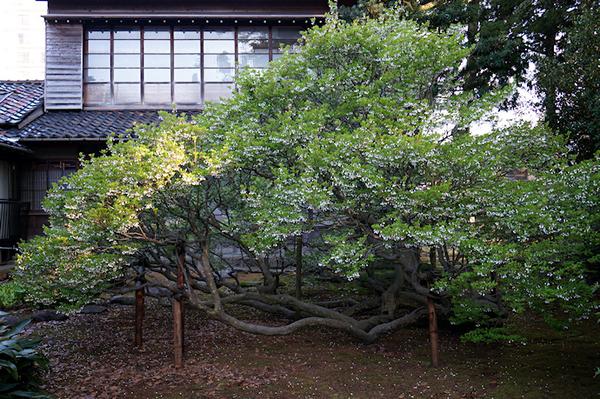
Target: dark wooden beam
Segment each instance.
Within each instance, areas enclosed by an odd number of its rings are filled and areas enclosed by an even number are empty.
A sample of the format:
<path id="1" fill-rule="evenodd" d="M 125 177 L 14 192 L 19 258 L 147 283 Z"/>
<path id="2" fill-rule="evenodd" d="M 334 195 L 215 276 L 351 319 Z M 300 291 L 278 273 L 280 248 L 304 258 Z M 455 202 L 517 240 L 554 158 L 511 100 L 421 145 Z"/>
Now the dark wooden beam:
<path id="1" fill-rule="evenodd" d="M 203 1 L 191 0 L 174 0 L 170 1 L 158 0 L 48 0 L 48 14 L 87 14 L 92 13 L 96 14 L 121 15 L 132 14 L 161 16 L 169 14 L 182 16 L 189 15 L 219 16 L 230 15 L 240 16 L 245 15 L 261 16 L 294 14 L 299 15 L 313 15 L 318 14 L 323 15 L 329 9 L 327 0 L 306 0 L 299 2 L 283 2 L 279 0 L 207 0 Z"/>

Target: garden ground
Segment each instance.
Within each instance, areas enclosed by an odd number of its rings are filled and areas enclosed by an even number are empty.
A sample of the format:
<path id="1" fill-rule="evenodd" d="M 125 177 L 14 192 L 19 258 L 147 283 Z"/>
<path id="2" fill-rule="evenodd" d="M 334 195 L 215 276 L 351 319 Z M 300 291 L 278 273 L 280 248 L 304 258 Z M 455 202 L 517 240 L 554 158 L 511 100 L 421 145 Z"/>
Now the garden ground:
<path id="1" fill-rule="evenodd" d="M 429 368 L 427 332 L 423 327 L 400 330 L 371 345 L 364 345 L 337 331 L 314 329 L 283 337 L 254 336 L 232 329 L 193 310 L 186 310 L 186 368 L 175 371 L 172 364 L 170 308 L 152 300 L 147 308 L 145 326 L 145 344 L 142 350 L 133 349 L 133 308 L 129 306 L 112 306 L 105 314 L 72 316 L 68 321 L 36 324 L 32 332 L 45 338 L 41 349 L 51 360 L 51 371 L 46 375 L 47 389 L 60 398 L 373 398 L 600 398 L 600 377 L 593 379 L 594 370 L 600 363 L 600 339 L 595 326 L 568 332 L 557 332 L 544 327 L 537 320 L 523 319 L 516 322 L 528 338 L 527 343 L 492 345 L 462 344 L 455 333 L 441 330 L 441 368 Z M 259 317 L 249 312 L 246 317 Z"/>

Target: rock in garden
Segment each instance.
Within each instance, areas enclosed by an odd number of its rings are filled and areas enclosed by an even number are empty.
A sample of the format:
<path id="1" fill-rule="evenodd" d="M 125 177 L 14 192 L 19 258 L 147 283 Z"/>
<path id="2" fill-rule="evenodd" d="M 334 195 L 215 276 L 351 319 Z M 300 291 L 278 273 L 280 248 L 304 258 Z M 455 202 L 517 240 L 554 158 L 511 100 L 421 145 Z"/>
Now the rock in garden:
<path id="1" fill-rule="evenodd" d="M 149 287 L 146 293 L 150 296 L 159 297 L 170 297 L 172 296 L 172 292 L 168 289 L 163 287 Z"/>
<path id="2" fill-rule="evenodd" d="M 53 310 L 40 310 L 34 312 L 31 317 L 32 321 L 35 322 L 61 321 L 65 321 L 68 317 L 64 314 Z"/>
<path id="3" fill-rule="evenodd" d="M 79 313 L 84 314 L 98 314 L 107 311 L 107 307 L 105 306 L 93 304 L 90 304 L 86 305 L 81 309 Z"/>
<path id="4" fill-rule="evenodd" d="M 0 324 L 12 327 L 18 324 L 21 320 L 22 319 L 18 317 L 13 315 L 8 314 L 1 317 L 0 318 Z"/>
<path id="5" fill-rule="evenodd" d="M 123 305 L 134 305 L 135 303 L 135 298 L 131 296 L 120 295 L 116 295 L 111 298 L 109 302 L 112 304 Z"/>

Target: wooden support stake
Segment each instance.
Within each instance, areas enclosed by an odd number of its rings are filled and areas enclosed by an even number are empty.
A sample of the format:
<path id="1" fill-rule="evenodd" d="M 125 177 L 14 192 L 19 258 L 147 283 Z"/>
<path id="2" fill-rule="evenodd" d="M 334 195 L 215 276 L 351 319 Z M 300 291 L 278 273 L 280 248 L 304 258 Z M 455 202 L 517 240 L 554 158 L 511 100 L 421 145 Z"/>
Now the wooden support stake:
<path id="1" fill-rule="evenodd" d="M 145 276 L 145 267 L 144 263 L 141 263 L 136 266 L 135 295 L 135 306 L 134 310 L 135 314 L 134 316 L 135 320 L 134 333 L 134 345 L 139 349 L 141 349 L 143 345 L 143 322 L 145 314 L 145 308 L 144 304 L 145 300 L 144 294 Z"/>
<path id="2" fill-rule="evenodd" d="M 296 298 L 299 299 L 302 297 L 302 274 L 303 252 L 302 254 L 303 246 L 303 238 L 302 234 L 296 235 L 295 246 L 295 252 L 296 274 L 296 287 L 295 285 L 296 293 Z"/>
<path id="3" fill-rule="evenodd" d="M 174 338 L 174 359 L 176 368 L 183 368 L 183 342 L 182 309 L 182 304 L 181 300 L 173 299 L 173 316 Z"/>
<path id="4" fill-rule="evenodd" d="M 428 296 L 427 301 L 428 310 L 429 326 L 429 332 L 431 348 L 431 359 L 432 367 L 439 367 L 439 342 L 437 321 L 437 317 L 434 303 L 432 298 Z"/>
<path id="5" fill-rule="evenodd" d="M 180 297 L 174 298 L 172 303 L 173 309 L 174 346 L 174 359 L 176 368 L 183 368 L 184 335 L 184 330 L 183 299 L 182 295 L 184 287 L 184 282 L 183 267 L 185 259 L 185 252 L 178 248 L 177 285 L 180 291 Z"/>
<path id="6" fill-rule="evenodd" d="M 135 292 L 135 346 L 141 349 L 143 345 L 143 333 L 144 307 L 144 288 L 138 288 Z"/>
<path id="7" fill-rule="evenodd" d="M 181 250 L 179 256 L 179 260 L 177 280 L 177 284 L 178 288 L 182 295 L 181 300 L 180 298 L 181 304 L 181 335 L 182 351 L 185 351 L 185 336 L 184 332 L 185 324 L 185 309 L 183 301 L 183 294 L 185 287 L 184 271 L 185 263 L 185 251 Z"/>

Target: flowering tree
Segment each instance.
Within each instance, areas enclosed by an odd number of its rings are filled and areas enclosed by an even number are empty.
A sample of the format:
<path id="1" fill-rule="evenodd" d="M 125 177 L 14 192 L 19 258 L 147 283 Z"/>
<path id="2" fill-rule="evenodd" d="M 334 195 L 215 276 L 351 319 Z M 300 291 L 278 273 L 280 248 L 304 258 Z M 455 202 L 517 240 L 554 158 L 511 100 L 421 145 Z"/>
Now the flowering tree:
<path id="1" fill-rule="evenodd" d="M 237 81 L 239 90 L 227 102 L 207 106 L 202 114 L 191 118 L 164 113 L 161 125 L 136 127 L 132 140 L 112 140 L 106 153 L 85 161 L 82 169 L 53 189 L 45 203 L 52 219 L 44 235 L 24 244 L 18 265 L 23 279 L 30 282 L 44 280 L 29 293 L 31 301 L 84 301 L 135 265 L 163 276 L 164 286 L 213 317 L 245 331 L 270 335 L 290 333 L 302 327 L 322 325 L 343 330 L 369 343 L 389 331 L 415 322 L 425 314 L 425 303 L 433 301 L 438 311 L 458 322 L 495 323 L 512 311 L 562 309 L 579 318 L 591 312 L 593 287 L 585 279 L 598 245 L 598 213 L 599 169 L 596 160 L 570 166 L 564 143 L 543 127 L 515 126 L 483 135 L 469 135 L 468 125 L 479 120 L 505 93 L 477 99 L 459 89 L 458 69 L 468 50 L 462 47 L 460 34 L 436 34 L 408 21 L 387 17 L 350 23 L 334 19 L 305 33 L 300 50 L 287 54 L 262 73 L 244 72 Z M 363 288 L 360 295 L 340 297 L 335 291 L 325 302 L 291 296 L 278 277 L 303 261 L 316 272 L 325 270 Z M 251 323 L 234 317 L 225 306 L 234 304 L 249 306 L 290 319 L 289 324 L 274 326 Z M 243 266 L 263 273 L 261 285 L 248 287 L 238 281 L 236 271 Z M 526 169 L 533 179 L 513 179 L 514 172 Z M 184 276 L 184 290 L 175 287 L 179 270 Z M 232 250 L 236 257 L 224 256 L 223 247 Z"/>

